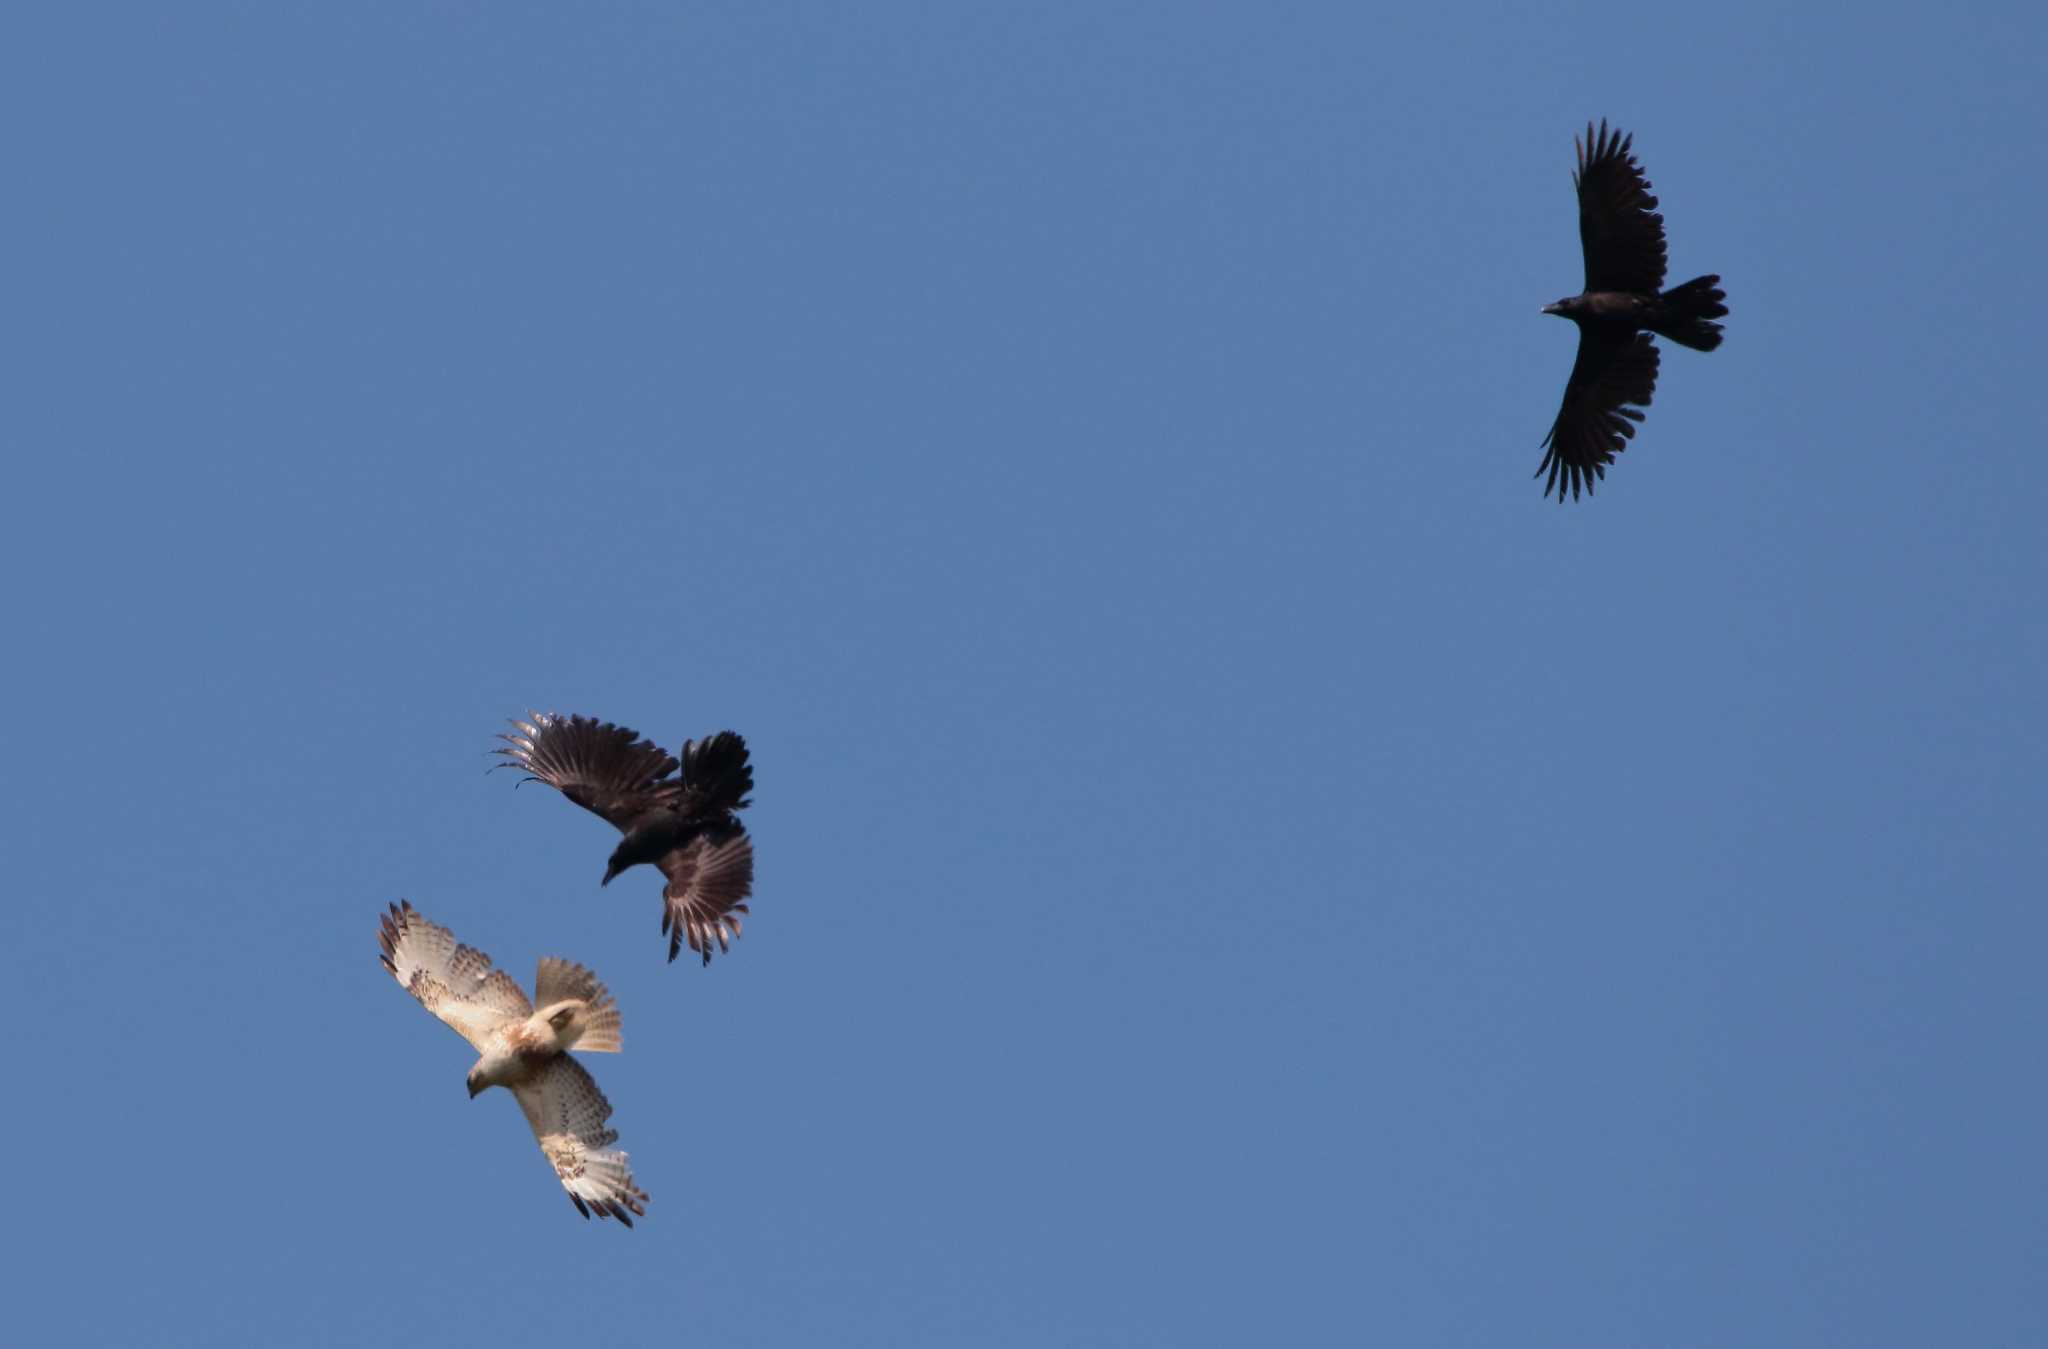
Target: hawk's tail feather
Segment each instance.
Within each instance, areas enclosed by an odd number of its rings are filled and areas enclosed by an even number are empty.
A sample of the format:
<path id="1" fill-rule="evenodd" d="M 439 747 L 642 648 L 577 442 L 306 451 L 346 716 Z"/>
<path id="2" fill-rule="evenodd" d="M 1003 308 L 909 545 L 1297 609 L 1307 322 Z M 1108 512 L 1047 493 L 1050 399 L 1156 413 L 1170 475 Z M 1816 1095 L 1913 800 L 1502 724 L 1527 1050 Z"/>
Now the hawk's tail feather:
<path id="1" fill-rule="evenodd" d="M 613 1004 L 589 1016 L 583 1033 L 572 1047 L 578 1051 L 599 1052 L 620 1052 L 622 1048 L 620 1012 Z"/>
<path id="2" fill-rule="evenodd" d="M 566 1000 L 576 1000 L 585 1004 L 578 1018 L 582 1030 L 569 1047 L 584 1052 L 620 1052 L 622 1048 L 620 1011 L 606 987 L 591 971 L 577 963 L 550 956 L 541 958 L 536 977 L 535 1007 L 544 1008 Z"/>

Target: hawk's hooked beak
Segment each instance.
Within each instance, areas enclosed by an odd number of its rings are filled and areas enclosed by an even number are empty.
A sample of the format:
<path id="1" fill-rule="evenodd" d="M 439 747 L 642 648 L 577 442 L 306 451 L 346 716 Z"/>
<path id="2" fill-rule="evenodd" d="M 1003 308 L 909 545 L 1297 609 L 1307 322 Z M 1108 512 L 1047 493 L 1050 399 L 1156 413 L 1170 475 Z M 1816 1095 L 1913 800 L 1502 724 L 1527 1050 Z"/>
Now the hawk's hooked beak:
<path id="1" fill-rule="evenodd" d="M 469 1078 L 467 1081 L 468 1095 L 473 1100 L 485 1087 L 474 1078 Z"/>

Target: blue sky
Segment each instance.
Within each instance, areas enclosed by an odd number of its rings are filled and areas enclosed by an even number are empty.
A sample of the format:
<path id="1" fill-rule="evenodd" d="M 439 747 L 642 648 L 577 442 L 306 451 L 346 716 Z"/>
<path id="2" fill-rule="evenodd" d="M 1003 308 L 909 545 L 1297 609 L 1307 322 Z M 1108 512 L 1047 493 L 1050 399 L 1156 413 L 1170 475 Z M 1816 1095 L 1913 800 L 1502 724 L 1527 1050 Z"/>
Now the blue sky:
<path id="1" fill-rule="evenodd" d="M 56 5 L 10 20 L 0 90 L 10 144 L 8 387 L 6 918 L 15 1021 L 10 1320 L 29 1343 L 691 1342 L 718 1345 L 2031 1345 L 2048 1342 L 2048 1089 L 2041 1084 L 2042 667 L 2044 37 L 2039 8 L 1696 9 L 889 3 L 859 5 Z M 710 970 L 663 964 L 655 877 L 596 885 L 613 837 L 600 821 L 482 769 L 500 719 L 534 706 L 615 718 L 665 742 L 736 727 L 755 749 L 758 891 L 744 943 Z M 402 895 L 525 981 L 542 953 L 591 964 L 624 1007 L 626 1053 L 592 1060 L 651 1206 L 633 1233 L 576 1218 L 504 1092 L 465 1099 L 470 1053 L 378 969 L 376 914 Z M 1719 271 L 1733 311 L 1719 352 L 1668 351 L 1648 424 L 1593 501 L 1555 507 L 1531 478 L 1573 354 L 1573 330 L 1537 310 L 1580 286 L 1570 140 L 1601 115 L 1631 130 L 1669 221 L 1673 280 Z"/>

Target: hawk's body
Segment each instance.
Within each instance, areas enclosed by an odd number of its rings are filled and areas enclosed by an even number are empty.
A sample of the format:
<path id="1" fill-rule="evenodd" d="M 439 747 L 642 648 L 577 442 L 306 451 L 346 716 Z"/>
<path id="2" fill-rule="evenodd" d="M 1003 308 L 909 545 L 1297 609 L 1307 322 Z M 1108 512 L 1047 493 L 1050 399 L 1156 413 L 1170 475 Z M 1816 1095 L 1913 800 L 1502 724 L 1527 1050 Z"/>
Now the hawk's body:
<path id="1" fill-rule="evenodd" d="M 541 1148 L 579 1211 L 618 1219 L 629 1228 L 648 1198 L 633 1182 L 625 1153 L 613 1147 L 618 1134 L 604 1125 L 612 1109 L 586 1070 L 565 1051 L 617 1052 L 621 1047 L 619 1012 L 605 987 L 585 967 L 549 956 L 540 959 L 533 1001 L 481 952 L 456 942 L 451 932 L 424 919 L 407 902 L 393 906 L 379 928 L 380 962 L 423 1006 L 454 1029 L 480 1053 L 467 1079 L 471 1097 L 495 1085 L 514 1094 Z"/>
<path id="2" fill-rule="evenodd" d="M 1586 141 L 1578 144 L 1575 177 L 1586 279 L 1582 293 L 1545 307 L 1544 312 L 1571 319 L 1580 327 L 1580 344 L 1558 416 L 1544 442 L 1546 453 L 1537 475 L 1549 474 L 1544 493 L 1589 492 L 1634 434 L 1652 400 L 1660 357 L 1649 333 L 1707 352 L 1722 342 L 1722 325 L 1710 321 L 1728 314 L 1717 275 L 1705 275 L 1665 292 L 1666 250 L 1663 221 L 1648 182 L 1630 151 L 1632 140 L 1602 122 L 1597 135 L 1589 124 Z"/>
<path id="3" fill-rule="evenodd" d="M 500 735 L 510 747 L 496 751 L 536 780 L 557 788 L 568 799 L 610 823 L 624 835 L 610 857 L 601 885 L 632 866 L 651 863 L 665 874 L 663 932 L 669 935 L 669 958 L 672 962 L 685 942 L 709 964 L 714 944 L 723 952 L 740 933 L 753 878 L 753 846 L 735 812 L 745 808 L 754 782 L 744 738 L 726 730 L 684 745 L 680 760 L 627 728 L 585 717 L 532 713 L 530 721 L 511 721 L 516 733 Z"/>

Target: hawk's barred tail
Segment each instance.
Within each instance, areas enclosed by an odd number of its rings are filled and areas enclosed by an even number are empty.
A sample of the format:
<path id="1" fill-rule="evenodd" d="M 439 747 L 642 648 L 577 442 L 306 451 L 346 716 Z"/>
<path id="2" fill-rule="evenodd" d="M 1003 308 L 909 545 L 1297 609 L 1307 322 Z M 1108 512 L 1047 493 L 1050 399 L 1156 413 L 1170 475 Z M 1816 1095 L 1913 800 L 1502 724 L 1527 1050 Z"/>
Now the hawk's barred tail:
<path id="1" fill-rule="evenodd" d="M 620 1052 L 622 1048 L 620 1011 L 605 986 L 591 971 L 577 963 L 554 957 L 544 957 L 540 960 L 536 980 L 535 1007 L 543 1009 L 566 1000 L 576 1000 L 585 1004 L 578 1014 L 579 1029 L 575 1040 L 566 1046 L 581 1052 Z"/>

